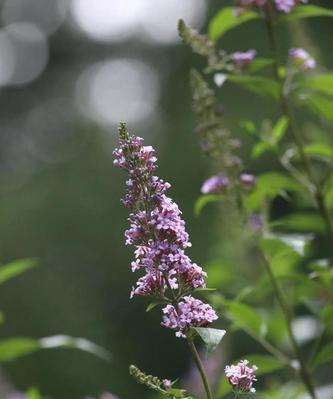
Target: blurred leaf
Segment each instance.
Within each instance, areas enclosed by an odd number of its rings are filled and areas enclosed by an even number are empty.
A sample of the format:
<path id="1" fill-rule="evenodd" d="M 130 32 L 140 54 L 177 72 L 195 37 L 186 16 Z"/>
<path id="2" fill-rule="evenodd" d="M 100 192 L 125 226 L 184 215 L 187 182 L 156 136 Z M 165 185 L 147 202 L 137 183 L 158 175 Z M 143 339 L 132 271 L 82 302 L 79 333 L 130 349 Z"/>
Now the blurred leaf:
<path id="1" fill-rule="evenodd" d="M 313 213 L 307 213 L 294 213 L 283 217 L 275 221 L 274 225 L 279 227 L 279 229 L 285 229 L 289 231 L 303 232 L 324 233 L 325 229 L 324 223 L 320 215 Z"/>
<path id="2" fill-rule="evenodd" d="M 194 215 L 198 217 L 203 209 L 207 204 L 219 201 L 221 198 L 221 196 L 220 195 L 208 194 L 207 195 L 203 195 L 198 198 L 195 203 L 194 208 Z"/>
<path id="3" fill-rule="evenodd" d="M 333 73 L 327 73 L 329 74 L 324 74 L 317 76 L 312 77 L 308 77 L 303 81 L 301 82 L 301 86 L 302 88 L 306 88 L 313 89 L 324 94 L 333 95 Z"/>
<path id="4" fill-rule="evenodd" d="M 65 335 L 56 335 L 53 336 L 42 338 L 38 340 L 41 349 L 58 348 L 64 347 L 65 348 L 72 348 L 81 350 L 92 354 L 104 360 L 109 361 L 111 360 L 111 356 L 110 352 L 98 345 L 84 338 L 78 338 Z"/>
<path id="5" fill-rule="evenodd" d="M 248 90 L 260 95 L 269 96 L 277 99 L 279 95 L 279 84 L 273 80 L 266 78 L 257 76 L 237 75 L 228 75 L 228 80 Z"/>
<path id="6" fill-rule="evenodd" d="M 314 5 L 300 5 L 296 7 L 290 13 L 285 15 L 281 15 L 278 19 L 278 23 L 285 21 L 288 21 L 298 19 L 313 17 L 320 17 L 322 16 L 333 17 L 333 10 L 321 7 Z"/>
<path id="7" fill-rule="evenodd" d="M 27 398 L 28 399 L 42 399 L 42 397 L 37 389 L 34 388 L 30 388 L 26 394 Z"/>
<path id="8" fill-rule="evenodd" d="M 323 117 L 327 120 L 331 122 L 333 122 L 333 100 L 327 97 L 313 94 L 313 95 L 307 97 L 305 100 L 304 104 L 306 105 L 317 114 L 318 114 Z"/>
<path id="9" fill-rule="evenodd" d="M 14 360 L 21 356 L 27 355 L 39 349 L 39 344 L 37 340 L 28 338 L 9 338 L 0 340 L 0 362 L 5 362 Z"/>
<path id="10" fill-rule="evenodd" d="M 255 365 L 259 368 L 258 369 L 255 374 L 258 376 L 261 376 L 280 369 L 286 366 L 286 364 L 272 356 L 268 355 L 260 355 L 255 354 L 253 355 L 247 355 L 242 357 L 250 362 L 250 365 Z"/>
<path id="11" fill-rule="evenodd" d="M 259 13 L 252 11 L 243 11 L 240 15 L 236 15 L 236 11 L 234 7 L 225 7 L 213 17 L 209 24 L 208 33 L 210 39 L 215 40 L 221 37 L 227 32 L 232 29 L 248 21 L 259 18 Z"/>
<path id="12" fill-rule="evenodd" d="M 229 302 L 227 305 L 228 314 L 231 319 L 238 325 L 249 329 L 259 335 L 262 335 L 265 330 L 264 326 L 264 322 L 262 318 L 255 309 L 249 306 L 242 303 L 236 302 Z"/>
<path id="13" fill-rule="evenodd" d="M 279 195 L 285 195 L 286 192 L 296 192 L 304 189 L 296 180 L 295 181 L 292 177 L 275 172 L 268 172 L 258 176 L 256 184 L 254 188 L 250 194 L 246 197 L 245 201 L 247 205 L 250 209 L 257 209 L 261 206 L 262 202 L 266 199 L 272 200 Z"/>
<path id="14" fill-rule="evenodd" d="M 271 65 L 273 62 L 273 60 L 272 59 L 262 58 L 255 58 L 246 68 L 246 72 L 250 73 L 254 73 L 259 71 L 267 66 Z"/>
<path id="15" fill-rule="evenodd" d="M 316 367 L 323 363 L 333 360 L 333 342 L 330 343 L 324 346 L 315 358 L 313 363 L 314 367 Z"/>
<path id="16" fill-rule="evenodd" d="M 152 310 L 156 307 L 160 305 L 164 305 L 166 303 L 161 301 L 155 301 L 157 302 L 153 302 L 148 305 L 146 309 L 146 312 L 150 312 Z"/>
<path id="17" fill-rule="evenodd" d="M 275 143 L 278 143 L 284 136 L 286 132 L 288 125 L 288 120 L 287 118 L 283 116 L 277 121 L 273 129 L 272 133 L 272 137 Z"/>
<path id="18" fill-rule="evenodd" d="M 37 260 L 32 258 L 28 258 L 26 259 L 22 259 L 16 260 L 5 265 L 0 267 L 0 284 L 1 284 L 10 279 L 38 265 Z"/>
<path id="19" fill-rule="evenodd" d="M 203 288 L 202 287 L 198 288 L 193 289 L 193 291 L 191 292 L 196 293 L 203 293 L 216 291 L 216 288 L 209 288 L 207 287 Z"/>
<path id="20" fill-rule="evenodd" d="M 300 255 L 304 257 L 306 248 L 310 242 L 314 238 L 312 234 L 275 234 L 275 235 L 278 239 L 286 244 Z"/>
<path id="21" fill-rule="evenodd" d="M 254 159 L 256 159 L 266 152 L 269 151 L 275 151 L 276 149 L 276 147 L 272 143 L 265 141 L 261 141 L 254 145 L 253 149 L 252 147 L 251 157 Z"/>
<path id="22" fill-rule="evenodd" d="M 322 321 L 325 326 L 330 326 L 328 325 L 333 324 L 333 305 L 329 305 L 322 309 L 320 313 L 320 317 Z"/>
<path id="23" fill-rule="evenodd" d="M 0 325 L 4 322 L 5 318 L 4 313 L 2 312 L 0 312 Z"/>
<path id="24" fill-rule="evenodd" d="M 108 361 L 110 360 L 110 352 L 86 339 L 82 338 L 75 338 L 63 335 L 58 335 L 56 336 L 46 337 L 41 339 L 23 338 L 11 338 L 0 340 L 0 362 L 5 362 L 14 360 L 19 357 L 27 355 L 40 349 L 59 348 L 63 347 L 79 349 L 94 355 Z"/>
<path id="25" fill-rule="evenodd" d="M 206 345 L 207 351 L 209 353 L 213 352 L 221 341 L 224 336 L 226 332 L 225 330 L 216 329 L 214 328 L 210 328 L 194 327 L 193 329 L 196 331 Z"/>
<path id="26" fill-rule="evenodd" d="M 224 374 L 223 372 L 219 382 L 217 390 L 217 397 L 220 398 L 224 397 L 226 394 L 232 390 L 231 386 L 228 380 Z"/>
<path id="27" fill-rule="evenodd" d="M 309 156 L 313 158 L 317 158 L 330 161 L 333 160 L 333 148 L 328 145 L 317 143 L 313 143 L 315 144 L 306 145 L 304 148 L 305 153 Z"/>

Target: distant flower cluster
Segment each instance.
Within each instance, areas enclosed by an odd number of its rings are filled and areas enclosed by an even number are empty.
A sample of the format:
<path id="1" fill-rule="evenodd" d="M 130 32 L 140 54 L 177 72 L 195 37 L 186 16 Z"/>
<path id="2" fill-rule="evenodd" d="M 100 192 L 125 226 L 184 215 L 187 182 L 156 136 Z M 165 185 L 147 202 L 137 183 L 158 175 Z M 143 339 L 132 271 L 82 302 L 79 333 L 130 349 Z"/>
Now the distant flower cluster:
<path id="1" fill-rule="evenodd" d="M 135 246 L 135 259 L 132 263 L 132 271 L 140 270 L 144 271 L 144 275 L 138 280 L 136 286 L 132 289 L 131 296 L 151 296 L 166 300 L 165 294 L 166 290 L 176 290 L 180 301 L 167 306 L 163 309 L 164 317 L 162 325 L 178 331 L 177 336 L 183 336 L 190 326 L 207 325 L 217 318 L 216 313 L 208 306 L 188 295 L 194 288 L 205 287 L 205 281 L 206 273 L 185 254 L 185 249 L 190 246 L 189 237 L 185 229 L 185 223 L 181 217 L 181 212 L 176 204 L 165 193 L 170 185 L 154 175 L 157 165 L 154 149 L 149 146 L 144 146 L 143 139 L 135 136 L 131 136 L 127 133 L 125 125 L 120 126 L 120 146 L 114 152 L 115 159 L 114 164 L 128 172 L 129 178 L 126 183 L 127 191 L 123 204 L 134 211 L 129 215 L 130 228 L 125 232 L 126 244 Z"/>
<path id="2" fill-rule="evenodd" d="M 243 68 L 250 64 L 255 58 L 257 53 L 256 50 L 252 49 L 249 50 L 245 52 L 243 52 L 238 51 L 231 54 L 231 57 L 236 66 L 240 68 Z"/>
<path id="3" fill-rule="evenodd" d="M 301 68 L 305 70 L 307 70 L 314 69 L 316 66 L 316 62 L 314 58 L 312 58 L 308 52 L 301 48 L 291 48 L 289 51 L 289 55 L 291 59 L 292 60 Z"/>
<path id="4" fill-rule="evenodd" d="M 305 3 L 308 1 L 306 0 L 274 0 L 274 4 L 276 8 L 276 10 L 282 12 L 286 13 L 290 13 L 294 7 L 301 3 Z M 241 8 L 254 7 L 262 8 L 269 4 L 270 0 L 238 0 L 236 4 Z"/>
<path id="5" fill-rule="evenodd" d="M 225 374 L 233 388 L 237 392 L 251 392 L 253 393 L 257 390 L 252 386 L 254 381 L 257 381 L 255 374 L 255 372 L 258 368 L 254 365 L 252 367 L 248 367 L 249 362 L 246 360 L 242 360 L 235 365 L 228 366 L 225 367 Z"/>

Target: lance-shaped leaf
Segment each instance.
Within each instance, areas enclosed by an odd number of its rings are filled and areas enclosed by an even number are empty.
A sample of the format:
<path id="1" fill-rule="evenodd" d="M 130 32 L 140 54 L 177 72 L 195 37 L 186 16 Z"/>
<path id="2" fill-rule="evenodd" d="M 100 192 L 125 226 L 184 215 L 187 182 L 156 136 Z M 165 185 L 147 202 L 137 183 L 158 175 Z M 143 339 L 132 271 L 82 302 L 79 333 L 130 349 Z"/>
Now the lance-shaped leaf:
<path id="1" fill-rule="evenodd" d="M 274 99 L 278 99 L 279 95 L 279 84 L 275 81 L 271 79 L 258 76 L 238 75 L 228 75 L 228 80 L 235 84 L 239 85 L 245 89 L 260 95 L 273 97 Z"/>
<path id="2" fill-rule="evenodd" d="M 280 23 L 285 21 L 289 21 L 299 19 L 314 17 L 333 17 L 333 10 L 314 5 L 299 5 L 293 9 L 290 13 L 286 15 L 282 15 L 278 18 L 277 22 Z"/>
<path id="3" fill-rule="evenodd" d="M 333 360 L 333 342 L 330 343 L 324 346 L 315 358 L 313 362 L 313 366 L 316 367 L 323 363 L 329 362 L 329 361 Z"/>
<path id="4" fill-rule="evenodd" d="M 221 195 L 209 194 L 205 195 L 201 195 L 196 201 L 194 207 L 194 212 L 195 216 L 199 217 L 201 213 L 205 206 L 211 203 L 217 202 L 221 200 Z"/>
<path id="5" fill-rule="evenodd" d="M 227 331 L 213 328 L 208 328 L 196 327 L 194 328 L 193 328 L 198 334 L 201 338 L 205 344 L 207 349 L 207 352 L 213 352 L 221 341 Z"/>
<path id="6" fill-rule="evenodd" d="M 26 259 L 21 259 L 13 261 L 5 265 L 0 267 L 0 284 L 5 282 L 10 279 L 15 277 L 28 270 L 38 265 L 37 260 L 32 258 L 28 258 Z"/>
<path id="7" fill-rule="evenodd" d="M 333 73 L 327 73 L 329 74 L 324 74 L 317 76 L 312 77 L 308 77 L 303 81 L 300 83 L 300 87 L 314 90 L 324 94 L 333 95 Z"/>
<path id="8" fill-rule="evenodd" d="M 235 7 L 225 7 L 219 12 L 214 16 L 209 25 L 209 29 L 208 30 L 209 36 L 212 40 L 216 40 L 221 37 L 230 30 L 248 21 L 253 20 L 259 18 L 259 14 L 254 11 L 245 11 L 238 15 L 237 15 Z"/>
<path id="9" fill-rule="evenodd" d="M 246 304 L 233 301 L 228 303 L 227 308 L 228 315 L 234 322 L 238 326 L 246 330 L 249 330 L 257 335 L 264 335 L 266 332 L 266 327 L 264 322 L 257 310 Z"/>
<path id="10" fill-rule="evenodd" d="M 76 338 L 64 335 L 57 335 L 54 336 L 37 339 L 22 337 L 9 338 L 0 340 L 0 362 L 7 362 L 32 353 L 40 349 L 61 348 L 73 348 L 85 351 L 95 355 L 96 356 L 108 361 L 110 360 L 110 352 L 86 339 L 82 338 Z"/>
<path id="11" fill-rule="evenodd" d="M 313 94 L 302 98 L 301 96 L 302 103 L 319 116 L 323 117 L 324 118 L 328 121 L 332 123 L 333 121 L 333 98 L 327 97 L 323 95 L 317 94 Z"/>

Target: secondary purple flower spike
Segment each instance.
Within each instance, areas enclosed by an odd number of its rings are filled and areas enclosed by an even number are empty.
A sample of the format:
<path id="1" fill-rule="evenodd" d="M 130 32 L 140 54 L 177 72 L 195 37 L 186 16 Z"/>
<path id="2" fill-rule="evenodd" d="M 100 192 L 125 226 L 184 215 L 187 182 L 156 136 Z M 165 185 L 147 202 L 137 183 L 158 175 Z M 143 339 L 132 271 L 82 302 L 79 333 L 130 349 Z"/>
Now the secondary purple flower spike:
<path id="1" fill-rule="evenodd" d="M 221 192 L 226 189 L 229 184 L 229 179 L 226 177 L 222 175 L 214 175 L 216 176 L 212 176 L 206 180 L 204 182 L 201 188 L 201 192 L 204 194 L 214 193 L 218 193 Z"/>
<path id="2" fill-rule="evenodd" d="M 301 48 L 291 48 L 289 51 L 289 55 L 291 59 L 295 61 L 302 69 L 307 70 L 314 69 L 316 66 L 316 62 L 314 58 L 312 58 L 308 52 Z"/>
<path id="3" fill-rule="evenodd" d="M 245 52 L 235 52 L 232 54 L 231 55 L 233 61 L 237 67 L 242 68 L 243 68 L 250 64 L 254 59 L 257 53 L 256 50 L 252 49 L 249 50 Z"/>
<path id="4" fill-rule="evenodd" d="M 252 386 L 254 381 L 257 381 L 255 374 L 255 372 L 258 368 L 254 365 L 252 367 L 248 367 L 249 362 L 246 360 L 242 360 L 235 365 L 228 366 L 228 364 L 225 368 L 225 373 L 230 383 L 235 391 L 240 392 L 251 392 L 253 393 L 257 390 Z"/>
<path id="5" fill-rule="evenodd" d="M 177 336 L 181 336 L 192 326 L 207 325 L 217 318 L 216 314 L 211 307 L 187 295 L 195 288 L 205 287 L 205 281 L 206 273 L 185 254 L 185 249 L 191 245 L 188 234 L 185 229 L 185 223 L 181 217 L 181 212 L 176 204 L 164 193 L 169 189 L 170 185 L 154 175 L 157 160 L 154 149 L 149 146 L 144 146 L 143 139 L 138 137 L 129 135 L 125 124 L 121 124 L 119 129 L 120 141 L 119 148 L 114 150 L 115 159 L 114 164 L 128 172 L 129 178 L 126 183 L 127 191 L 123 202 L 125 206 L 133 210 L 129 217 L 130 227 L 125 233 L 126 244 L 135 246 L 135 260 L 131 263 L 132 271 L 142 270 L 145 274 L 137 280 L 136 287 L 132 288 L 131 296 L 153 296 L 165 301 L 165 291 L 177 289 L 177 295 L 180 301 L 177 306 L 167 305 L 162 325 L 172 328 L 178 332 Z M 172 318 L 178 321 L 174 326 L 171 322 Z"/>

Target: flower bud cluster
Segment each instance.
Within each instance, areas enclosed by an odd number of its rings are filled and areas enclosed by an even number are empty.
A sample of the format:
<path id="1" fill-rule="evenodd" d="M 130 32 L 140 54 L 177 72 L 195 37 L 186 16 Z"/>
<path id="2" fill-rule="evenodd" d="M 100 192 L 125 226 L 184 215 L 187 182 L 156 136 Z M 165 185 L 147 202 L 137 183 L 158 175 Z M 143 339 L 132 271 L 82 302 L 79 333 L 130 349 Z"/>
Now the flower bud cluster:
<path id="1" fill-rule="evenodd" d="M 135 259 L 132 263 L 132 271 L 142 270 L 145 274 L 138 279 L 136 286 L 132 289 L 131 296 L 151 296 L 166 300 L 165 294 L 167 290 L 171 290 L 174 298 L 176 289 L 179 298 L 190 293 L 193 289 L 205 287 L 205 281 L 206 273 L 185 254 L 185 249 L 191 246 L 188 234 L 185 229 L 185 223 L 181 217 L 181 212 L 176 204 L 165 194 L 170 185 L 154 175 L 157 159 L 153 148 L 149 146 L 144 146 L 143 139 L 128 135 L 125 124 L 120 125 L 120 146 L 114 152 L 115 159 L 113 164 L 128 171 L 127 192 L 123 203 L 134 211 L 129 215 L 130 228 L 125 232 L 126 244 L 135 246 Z M 201 316 L 200 325 L 207 325 L 217 318 L 216 314 L 209 306 L 191 297 L 184 297 L 185 302 L 179 302 L 174 309 L 176 322 L 171 325 L 164 318 L 162 324 L 179 332 L 183 335 L 191 326 L 198 326 L 198 320 L 194 317 L 195 311 Z M 186 315 L 186 308 L 182 305 L 189 299 L 185 298 L 192 298 L 191 316 Z M 168 314 L 169 304 L 164 310 L 164 314 Z M 183 317 L 187 317 L 187 324 L 183 323 Z"/>
<path id="2" fill-rule="evenodd" d="M 291 48 L 289 51 L 289 56 L 292 61 L 303 70 L 307 70 L 314 69 L 316 66 L 316 62 L 314 58 L 312 58 L 308 52 L 301 48 Z"/>
<path id="3" fill-rule="evenodd" d="M 248 367 L 249 361 L 247 360 L 242 360 L 236 364 L 231 366 L 227 365 L 225 368 L 225 374 L 233 388 L 237 392 L 251 392 L 253 393 L 257 390 L 252 386 L 254 381 L 257 381 L 255 374 L 255 372 L 258 368 L 254 365 L 252 367 Z"/>

